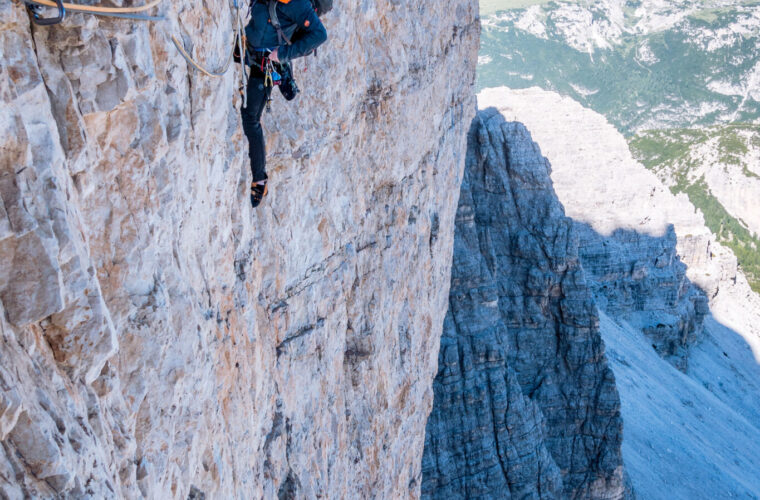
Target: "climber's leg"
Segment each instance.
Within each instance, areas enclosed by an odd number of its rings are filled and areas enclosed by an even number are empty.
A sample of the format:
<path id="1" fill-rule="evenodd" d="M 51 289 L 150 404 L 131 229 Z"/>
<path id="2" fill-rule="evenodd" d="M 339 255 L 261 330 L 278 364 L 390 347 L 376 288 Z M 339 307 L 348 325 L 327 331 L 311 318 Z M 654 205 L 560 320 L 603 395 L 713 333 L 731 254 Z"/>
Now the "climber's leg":
<path id="1" fill-rule="evenodd" d="M 266 102 L 270 88 L 265 87 L 263 78 L 257 78 L 255 77 L 250 79 L 247 88 L 247 107 L 241 109 L 242 122 L 243 130 L 249 141 L 249 155 L 254 184 L 255 183 L 267 180 L 266 167 L 266 154 L 264 137 L 260 121 Z"/>

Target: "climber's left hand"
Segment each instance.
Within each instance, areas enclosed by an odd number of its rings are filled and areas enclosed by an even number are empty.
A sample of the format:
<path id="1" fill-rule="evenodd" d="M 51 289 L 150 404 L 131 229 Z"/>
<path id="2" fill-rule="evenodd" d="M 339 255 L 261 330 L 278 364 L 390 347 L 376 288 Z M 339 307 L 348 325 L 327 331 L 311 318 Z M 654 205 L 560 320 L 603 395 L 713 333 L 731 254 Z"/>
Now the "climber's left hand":
<path id="1" fill-rule="evenodd" d="M 276 63 L 278 63 L 280 62 L 278 56 L 278 48 L 275 49 L 275 50 L 270 53 L 268 57 L 269 59 L 270 60 Z"/>

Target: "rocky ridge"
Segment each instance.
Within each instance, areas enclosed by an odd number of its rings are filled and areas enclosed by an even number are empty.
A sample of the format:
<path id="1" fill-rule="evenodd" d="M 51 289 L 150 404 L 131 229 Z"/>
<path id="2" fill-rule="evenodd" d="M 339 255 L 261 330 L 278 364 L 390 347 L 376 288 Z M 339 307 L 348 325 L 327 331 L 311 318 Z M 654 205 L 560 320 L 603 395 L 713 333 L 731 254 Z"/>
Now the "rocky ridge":
<path id="1" fill-rule="evenodd" d="M 0 1 L 0 198 L 0 497 L 270 497 L 417 497 L 425 422 L 430 409 L 438 341 L 447 299 L 456 202 L 464 157 L 464 140 L 474 106 L 472 86 L 478 41 L 477 4 L 461 0 L 442 10 L 433 4 L 338 2 L 326 21 L 331 39 L 318 58 L 295 64 L 303 93 L 293 106 L 276 99 L 274 114 L 265 116 L 272 192 L 263 208 L 251 212 L 247 199 L 249 176 L 233 71 L 216 80 L 191 71 L 169 40 L 174 32 L 193 55 L 211 67 L 223 61 L 233 31 L 227 3 L 163 2 L 157 9 L 168 21 L 151 24 L 70 14 L 61 26 L 33 27 L 22 4 Z"/>
<path id="2" fill-rule="evenodd" d="M 636 492 L 645 498 L 657 497 L 666 490 L 676 498 L 713 498 L 726 495 L 754 497 L 760 494 L 760 483 L 745 471 L 757 468 L 760 463 L 760 427 L 760 383 L 760 297 L 751 290 L 732 253 L 716 242 L 700 213 L 692 208 L 684 194 L 673 195 L 653 174 L 633 159 L 623 137 L 605 118 L 568 98 L 538 89 L 514 90 L 499 88 L 479 93 L 479 106 L 495 106 L 508 119 L 524 121 L 552 164 L 551 175 L 558 197 L 575 222 L 580 241 L 579 256 L 600 311 L 602 333 L 620 394 L 625 431 L 623 458 Z"/>
<path id="3" fill-rule="evenodd" d="M 625 498 L 640 490 L 647 499 L 668 486 L 668 477 L 682 477 L 677 490 L 682 497 L 710 498 L 724 487 L 739 496 L 755 493 L 760 485 L 740 473 L 760 462 L 757 446 L 736 443 L 738 434 L 760 435 L 753 423 L 760 416 L 758 370 L 751 348 L 759 346 L 760 332 L 742 312 L 757 321 L 760 308 L 732 253 L 720 245 L 684 195 L 673 195 L 656 176 L 633 159 L 624 138 L 601 116 L 558 94 L 535 89 L 513 91 L 503 88 L 483 91 L 478 98 L 481 109 L 470 130 L 466 167 L 457 215 L 449 307 L 441 343 L 433 409 L 426 431 L 422 493 L 425 498 L 558 498 Z M 629 422 L 632 430 L 623 440 L 623 421 Z M 617 386 L 611 368 L 622 375 L 622 384 Z M 611 358 L 605 357 L 605 343 L 612 345 Z M 718 458 L 735 452 L 734 462 Z M 705 417 L 704 408 L 716 408 L 715 413 Z M 708 434 L 694 438 L 694 428 Z M 633 482 L 626 481 L 629 466 Z"/>
<path id="4" fill-rule="evenodd" d="M 620 404 L 613 375 L 606 361 L 595 304 L 580 263 L 578 234 L 572 220 L 566 217 L 551 184 L 549 165 L 522 123 L 508 122 L 494 109 L 481 110 L 473 123 L 468 140 L 468 154 L 457 215 L 449 308 L 442 335 L 438 374 L 434 382 L 435 402 L 426 430 L 422 493 L 425 498 L 623 498 L 628 496 L 621 453 L 622 427 Z"/>
<path id="5" fill-rule="evenodd" d="M 720 293 L 736 292 L 749 296 L 753 295 L 731 251 L 719 244 L 700 213 L 693 208 L 685 194 L 673 195 L 656 176 L 633 158 L 625 140 L 604 117 L 585 108 L 570 98 L 535 88 L 520 90 L 497 88 L 479 93 L 479 105 L 496 105 L 507 118 L 523 120 L 542 146 L 542 150 L 553 166 L 552 177 L 558 197 L 581 231 L 581 253 L 584 267 L 594 279 L 599 305 L 614 317 L 626 316 L 626 320 L 648 331 L 663 355 L 675 355 L 671 360 L 685 359 L 686 347 L 695 341 L 704 315 L 708 312 L 703 297 L 714 302 Z M 534 109 L 554 110 L 552 115 L 530 113 Z M 593 186 L 594 196 L 586 195 L 589 186 Z M 603 149 L 591 145 L 604 144 Z M 568 128 L 572 133 L 560 132 Z"/>

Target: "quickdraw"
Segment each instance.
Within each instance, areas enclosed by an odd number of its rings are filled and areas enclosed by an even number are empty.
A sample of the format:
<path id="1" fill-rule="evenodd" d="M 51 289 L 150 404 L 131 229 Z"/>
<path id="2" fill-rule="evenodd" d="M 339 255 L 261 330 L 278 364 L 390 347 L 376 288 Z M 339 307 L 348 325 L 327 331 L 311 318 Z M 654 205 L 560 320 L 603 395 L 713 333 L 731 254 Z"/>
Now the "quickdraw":
<path id="1" fill-rule="evenodd" d="M 58 14 L 56 17 L 46 18 L 41 17 L 40 14 L 41 9 L 40 5 L 30 1 L 25 1 L 25 6 L 32 16 L 32 18 L 37 25 L 45 26 L 57 24 L 63 21 L 66 13 L 65 7 L 62 0 L 56 0 L 56 6 L 58 10 Z"/>
<path id="2" fill-rule="evenodd" d="M 273 88 L 282 84 L 282 77 L 276 69 L 275 69 L 273 61 L 267 55 L 262 58 L 260 69 L 265 76 L 264 79 L 264 87 L 268 88 L 266 106 L 267 112 L 271 112 L 271 104 L 272 98 L 271 96 Z"/>

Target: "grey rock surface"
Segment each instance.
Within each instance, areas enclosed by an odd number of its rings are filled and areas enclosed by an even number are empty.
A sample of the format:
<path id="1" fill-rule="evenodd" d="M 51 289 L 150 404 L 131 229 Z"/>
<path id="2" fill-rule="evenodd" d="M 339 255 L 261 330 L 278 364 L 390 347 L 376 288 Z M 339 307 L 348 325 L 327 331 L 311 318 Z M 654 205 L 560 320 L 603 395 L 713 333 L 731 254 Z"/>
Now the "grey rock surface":
<path id="1" fill-rule="evenodd" d="M 265 116 L 271 194 L 258 210 L 250 210 L 247 144 L 240 127 L 237 67 L 215 80 L 192 70 L 171 43 L 174 34 L 200 63 L 214 70 L 223 64 L 233 39 L 231 1 L 163 1 L 152 13 L 166 15 L 166 21 L 151 23 L 69 14 L 61 26 L 33 26 L 22 2 L 0 1 L 0 498 L 417 498 L 425 423 L 432 404 L 432 386 L 449 285 L 454 218 L 464 160 L 466 132 L 475 110 L 473 89 L 479 29 L 476 1 L 461 0 L 448 3 L 338 0 L 325 20 L 331 38 L 318 57 L 295 62 L 302 94 L 290 105 L 275 95 L 273 113 Z"/>
<path id="2" fill-rule="evenodd" d="M 644 498 L 706 499 L 733 497 L 757 498 L 760 484 L 751 471 L 760 463 L 760 397 L 760 326 L 760 297 L 753 292 L 731 252 L 716 241 L 701 215 L 682 194 L 675 195 L 631 155 L 625 139 L 603 116 L 564 96 L 535 88 L 520 90 L 500 88 L 485 90 L 477 97 L 481 106 L 496 106 L 506 119 L 524 122 L 552 165 L 551 175 L 556 193 L 574 223 L 580 240 L 579 255 L 600 311 L 602 334 L 620 395 L 625 431 L 622 450 L 625 467 L 637 494 Z"/>
<path id="3" fill-rule="evenodd" d="M 552 188 L 549 165 L 523 125 L 506 121 L 494 108 L 479 112 L 470 130 L 465 173 L 457 214 L 449 309 L 442 335 L 438 374 L 434 383 L 435 403 L 426 430 L 422 494 L 427 498 L 624 498 L 628 493 L 621 453 L 622 429 L 619 400 L 613 376 L 605 358 L 597 311 L 578 258 L 578 237 L 572 220 L 568 219 Z"/>
<path id="4" fill-rule="evenodd" d="M 644 332 L 657 352 L 681 370 L 687 370 L 689 349 L 700 337 L 705 316 L 709 313 L 708 301 L 734 289 L 747 288 L 738 281 L 747 281 L 738 271 L 735 256 L 717 242 L 704 223 L 701 213 L 697 213 L 684 194 L 674 195 L 656 177 L 633 158 L 623 137 L 603 116 L 586 109 L 572 99 L 538 89 L 513 90 L 502 87 L 484 90 L 478 97 L 480 106 L 495 106 L 509 119 L 523 120 L 540 143 L 553 168 L 552 175 L 559 199 L 575 222 L 580 241 L 579 252 L 583 266 L 599 307 L 613 317 L 621 319 Z"/>
<path id="5" fill-rule="evenodd" d="M 663 236 L 653 236 L 621 228 L 608 236 L 599 235 L 588 224 L 577 224 L 581 242 L 579 250 L 582 263 L 599 307 L 612 316 L 621 318 L 644 333 L 658 353 L 680 369 L 685 370 L 688 364 L 688 350 L 695 342 L 702 329 L 704 318 L 709 312 L 707 295 L 686 278 L 686 266 L 678 257 L 676 232 L 671 225 Z"/>

